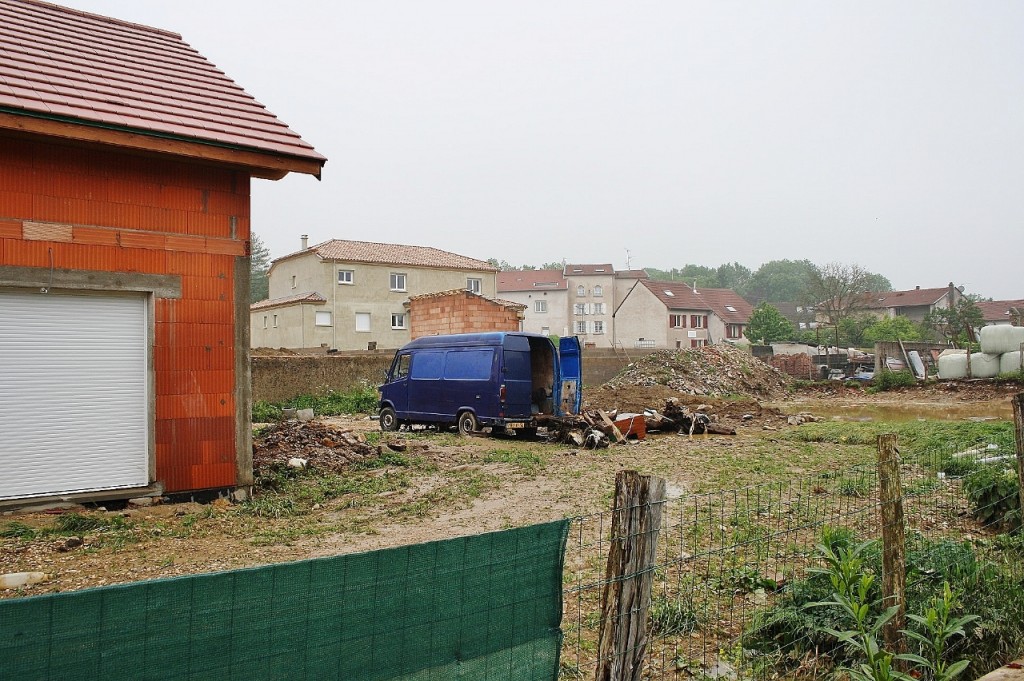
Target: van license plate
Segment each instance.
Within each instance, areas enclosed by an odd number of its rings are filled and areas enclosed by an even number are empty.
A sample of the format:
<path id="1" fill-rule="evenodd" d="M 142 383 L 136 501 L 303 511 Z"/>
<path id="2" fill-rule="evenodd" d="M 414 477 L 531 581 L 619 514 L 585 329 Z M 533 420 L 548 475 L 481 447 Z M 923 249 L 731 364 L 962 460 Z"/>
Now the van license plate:
<path id="1" fill-rule="evenodd" d="M 525 422 L 511 422 L 506 424 L 506 428 L 513 429 L 520 429 L 525 428 Z"/>

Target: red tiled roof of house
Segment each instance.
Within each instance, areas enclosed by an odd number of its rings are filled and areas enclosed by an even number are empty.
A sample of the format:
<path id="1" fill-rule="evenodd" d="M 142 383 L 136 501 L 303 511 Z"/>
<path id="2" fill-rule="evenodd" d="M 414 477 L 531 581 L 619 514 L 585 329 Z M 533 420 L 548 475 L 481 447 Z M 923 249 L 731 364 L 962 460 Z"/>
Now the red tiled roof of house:
<path id="1" fill-rule="evenodd" d="M 611 276 L 615 274 L 614 267 L 610 264 L 565 264 L 564 271 L 566 276 L 578 276 L 601 275 L 606 275 Z"/>
<path id="2" fill-rule="evenodd" d="M 524 309 L 528 306 L 517 302 L 494 298 L 473 292 L 466 289 L 453 289 L 449 290 L 434 292 L 416 295 L 409 298 L 410 301 L 463 295 L 471 296 L 483 299 L 503 307 L 515 309 Z"/>
<path id="3" fill-rule="evenodd" d="M 982 319 L 986 322 L 1002 322 L 1011 321 L 1015 316 L 1010 314 L 1010 309 L 1013 308 L 1024 312 L 1024 300 L 1005 300 L 1001 301 L 984 301 L 976 303 L 982 312 Z"/>
<path id="4" fill-rule="evenodd" d="M 514 271 L 500 271 L 497 276 L 497 292 L 509 292 L 543 290 L 566 290 L 568 286 L 567 280 L 563 277 L 562 270 L 518 270 Z"/>
<path id="5" fill-rule="evenodd" d="M 324 157 L 175 33 L 32 0 L 0 0 L 0 112 L 4 113 L 163 138 L 305 159 L 323 163 Z"/>
<path id="6" fill-rule="evenodd" d="M 484 261 L 430 247 L 333 239 L 304 250 L 275 259 L 274 263 L 302 255 L 313 251 L 323 260 L 399 265 L 496 272 L 497 268 Z"/>
<path id="7" fill-rule="evenodd" d="M 747 301 L 730 289 L 715 289 L 699 288 L 695 291 L 689 284 L 649 280 L 641 280 L 641 283 L 671 310 L 701 311 L 706 310 L 712 312 L 726 323 L 748 323 L 753 308 Z"/>
<path id="8" fill-rule="evenodd" d="M 287 305 L 297 303 L 308 303 L 321 304 L 326 303 L 326 298 L 322 295 L 316 292 L 306 292 L 299 294 L 260 301 L 250 305 L 250 310 L 254 311 Z"/>
<path id="9" fill-rule="evenodd" d="M 948 293 L 948 287 L 940 288 L 916 289 L 901 291 L 877 292 L 869 292 L 864 294 L 866 302 L 865 307 L 869 309 L 885 309 L 897 307 L 907 307 L 933 305 Z"/>

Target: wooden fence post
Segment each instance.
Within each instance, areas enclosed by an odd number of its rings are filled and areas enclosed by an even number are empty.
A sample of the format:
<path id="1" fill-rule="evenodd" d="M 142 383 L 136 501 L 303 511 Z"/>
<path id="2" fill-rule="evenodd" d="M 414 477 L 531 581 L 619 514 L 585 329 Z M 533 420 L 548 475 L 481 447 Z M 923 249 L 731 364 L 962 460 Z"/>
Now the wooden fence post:
<path id="1" fill-rule="evenodd" d="M 1018 393 L 1012 400 L 1015 428 L 1016 456 L 1019 491 L 1020 512 L 1024 515 L 1024 393 Z"/>
<path id="2" fill-rule="evenodd" d="M 616 489 L 613 507 L 611 538 L 603 591 L 596 681 L 640 681 L 648 641 L 647 622 L 662 510 L 665 498 L 665 479 L 641 475 L 637 472 L 624 470 L 616 474 Z"/>
<path id="3" fill-rule="evenodd" d="M 882 586 L 884 609 L 898 604 L 899 611 L 884 627 L 883 636 L 886 647 L 891 653 L 906 653 L 905 639 L 899 630 L 906 628 L 906 581 L 905 530 L 900 471 L 900 460 L 895 433 L 878 435 L 878 468 L 880 511 L 883 547 Z"/>

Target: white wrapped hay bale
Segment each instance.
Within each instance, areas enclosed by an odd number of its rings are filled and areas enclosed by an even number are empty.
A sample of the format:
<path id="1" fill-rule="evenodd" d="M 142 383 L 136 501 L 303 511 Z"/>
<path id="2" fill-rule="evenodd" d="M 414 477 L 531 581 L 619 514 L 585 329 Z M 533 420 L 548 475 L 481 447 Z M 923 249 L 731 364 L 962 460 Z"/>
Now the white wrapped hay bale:
<path id="1" fill-rule="evenodd" d="M 992 378 L 998 376 L 1000 369 L 1000 355 L 984 353 L 972 353 L 970 356 L 970 367 L 971 377 L 976 378 Z"/>
<path id="2" fill-rule="evenodd" d="M 982 353 L 997 355 L 1020 350 L 1021 345 L 1024 341 L 1024 327 L 1017 327 L 1006 325 L 990 325 L 982 328 L 980 334 L 980 344 Z"/>
<path id="3" fill-rule="evenodd" d="M 966 377 L 967 367 L 967 353 L 953 353 L 947 354 L 943 353 L 938 360 L 938 370 L 940 379 L 960 379 Z"/>
<path id="4" fill-rule="evenodd" d="M 1019 351 L 1007 352 L 1000 356 L 1000 373 L 1014 373 L 1021 370 L 1021 352 Z"/>

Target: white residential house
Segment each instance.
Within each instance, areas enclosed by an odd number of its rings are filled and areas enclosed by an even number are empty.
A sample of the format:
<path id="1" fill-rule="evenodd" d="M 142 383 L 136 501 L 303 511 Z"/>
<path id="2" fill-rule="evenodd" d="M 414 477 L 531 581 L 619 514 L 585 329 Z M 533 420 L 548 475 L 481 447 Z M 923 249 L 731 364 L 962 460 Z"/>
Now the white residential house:
<path id="1" fill-rule="evenodd" d="M 638 283 L 622 301 L 615 318 L 615 343 L 627 348 L 685 349 L 724 342 L 747 343 L 745 333 L 753 307 L 734 291 L 727 289 L 698 289 L 688 284 L 640 279 Z"/>
<path id="2" fill-rule="evenodd" d="M 565 336 L 572 335 L 569 312 L 568 280 L 564 277 L 562 270 L 518 270 L 498 272 L 497 277 L 498 294 L 504 299 L 524 305 L 522 326 L 524 331 L 549 335 Z"/>
<path id="3" fill-rule="evenodd" d="M 269 270 L 269 299 L 255 303 L 250 307 L 251 347 L 307 349 L 326 347 L 341 350 L 397 348 L 410 340 L 409 299 L 414 296 L 462 288 L 487 297 L 495 298 L 497 269 L 484 261 L 429 247 L 333 239 L 308 248 L 304 236 L 302 250 L 274 260 Z"/>

